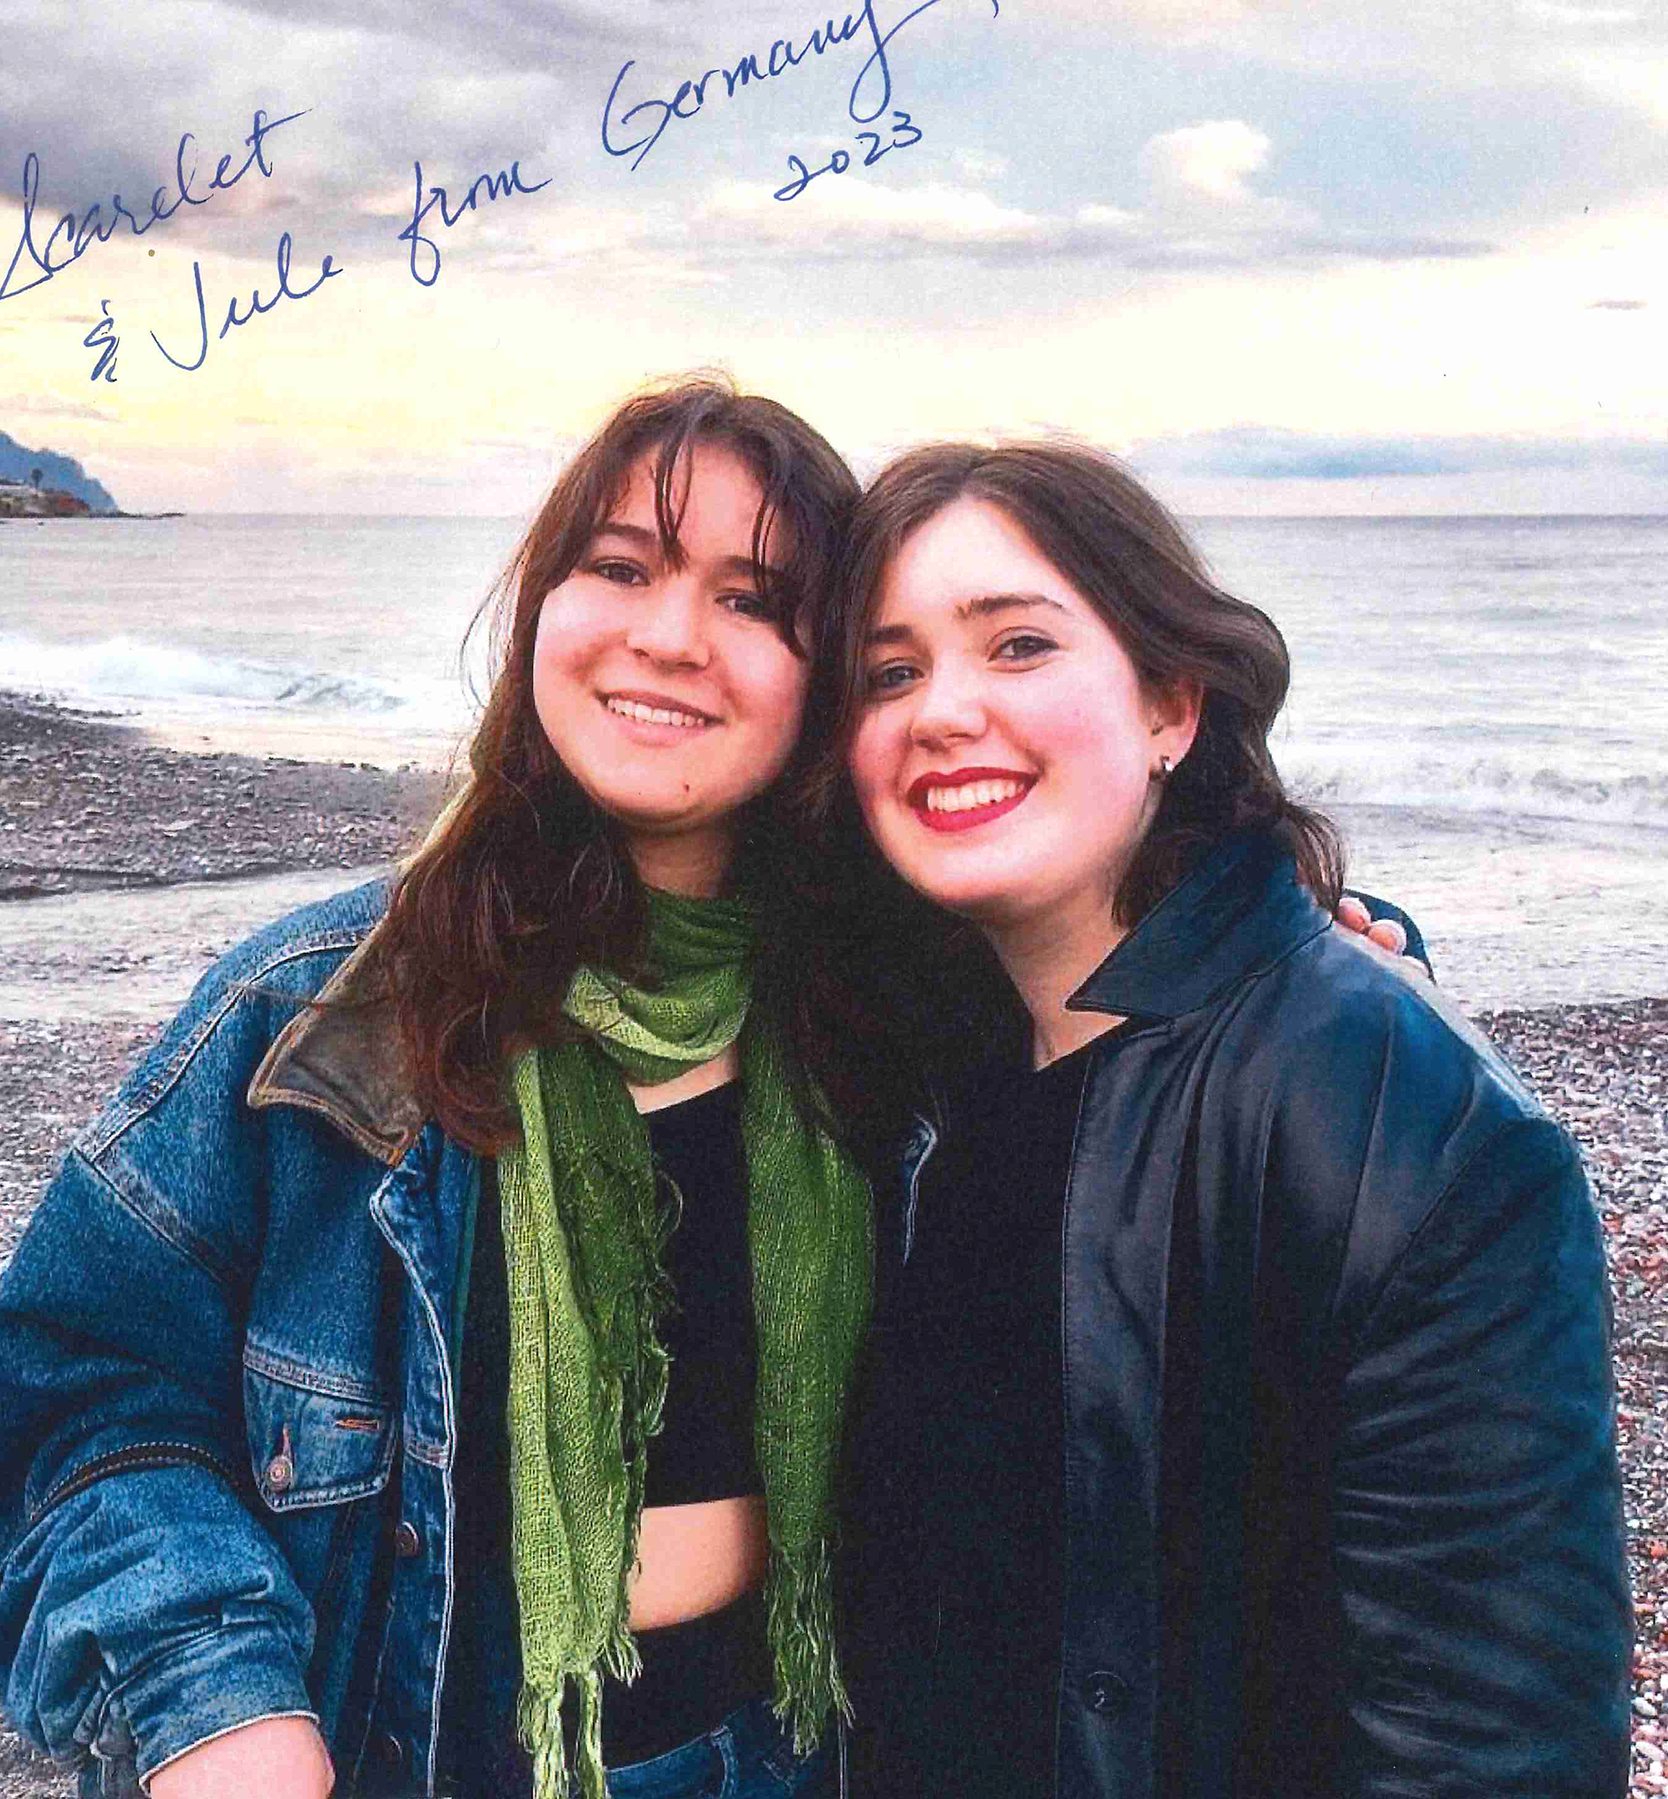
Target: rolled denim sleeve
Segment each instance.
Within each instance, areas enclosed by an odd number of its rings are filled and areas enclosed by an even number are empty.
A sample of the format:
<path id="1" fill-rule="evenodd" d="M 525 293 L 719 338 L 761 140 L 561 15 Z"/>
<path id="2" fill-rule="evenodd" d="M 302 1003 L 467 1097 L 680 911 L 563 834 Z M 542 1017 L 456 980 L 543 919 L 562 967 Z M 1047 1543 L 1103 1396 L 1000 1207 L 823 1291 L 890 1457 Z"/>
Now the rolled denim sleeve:
<path id="1" fill-rule="evenodd" d="M 239 989 L 224 979 L 207 985 L 66 1162 L 33 1217 L 0 1284 L 0 1667 L 7 1709 L 24 1735 L 52 1755 L 79 1759 L 125 1729 L 142 1775 L 205 1739 L 266 1715 L 311 1711 L 305 1683 L 314 1619 L 278 1548 L 254 1511 L 240 1395 L 242 1330 L 263 1205 L 257 1126 L 242 1108 L 242 1088 L 263 1036 L 258 1024 L 228 1019 Z"/>
<path id="2" fill-rule="evenodd" d="M 141 1778 L 199 1743 L 265 1716 L 315 1714 L 303 1679 L 311 1638 L 310 1611 L 255 1521 L 214 1476 L 194 1467 L 161 1467 L 105 1477 L 57 1506 L 13 1549 L 0 1587 L 0 1612 L 21 1626 L 7 1684 L 7 1710 L 35 1743 L 62 1757 L 128 1735 Z"/>
<path id="3" fill-rule="evenodd" d="M 1503 1127 L 1474 1155 L 1413 1239 L 1369 1317 L 1344 1388 L 1344 1428 L 1335 1470 L 1334 1547 L 1348 1650 L 1347 1703 L 1353 1726 L 1351 1792 L 1376 1799 L 1424 1799 L 1437 1794 L 1592 1799 L 1626 1792 L 1629 1618 L 1602 1243 L 1574 1145 L 1544 1118 Z"/>

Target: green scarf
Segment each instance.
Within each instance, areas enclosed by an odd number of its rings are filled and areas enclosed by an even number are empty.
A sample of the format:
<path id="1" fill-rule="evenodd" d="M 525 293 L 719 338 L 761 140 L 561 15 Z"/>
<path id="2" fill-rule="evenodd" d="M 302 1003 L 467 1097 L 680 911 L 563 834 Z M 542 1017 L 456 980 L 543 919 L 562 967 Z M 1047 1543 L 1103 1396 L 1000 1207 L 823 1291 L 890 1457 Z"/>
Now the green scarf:
<path id="1" fill-rule="evenodd" d="M 636 1561 L 648 1441 L 660 1427 L 669 1364 L 656 1327 L 669 1293 L 661 1259 L 669 1224 L 659 1205 L 647 1131 L 625 1084 L 666 1081 L 720 1052 L 740 1036 L 751 994 L 752 921 L 744 905 L 649 893 L 653 991 L 640 991 L 602 970 L 579 969 L 563 1009 L 589 1032 L 587 1041 L 529 1050 L 514 1062 L 511 1083 L 524 1141 L 498 1158 L 510 1308 L 509 1418 L 513 1557 L 524 1667 L 518 1726 L 535 1762 L 535 1799 L 568 1799 L 561 1707 L 570 1684 L 578 1694 L 578 1771 L 585 1799 L 606 1799 L 601 1749 L 602 1675 L 630 1681 L 640 1664 L 628 1623 L 628 1585 Z M 844 1400 L 870 1303 L 872 1245 L 869 1193 L 862 1176 L 826 1135 L 801 1120 L 774 1037 L 758 1028 L 742 1037 L 742 1130 L 748 1170 L 749 1231 L 758 1353 L 754 1440 L 768 1508 L 771 1554 L 766 1593 L 778 1715 L 791 1724 L 797 1751 L 815 1743 L 831 1712 L 850 1713 L 834 1655 L 831 1594 L 832 1494 Z"/>

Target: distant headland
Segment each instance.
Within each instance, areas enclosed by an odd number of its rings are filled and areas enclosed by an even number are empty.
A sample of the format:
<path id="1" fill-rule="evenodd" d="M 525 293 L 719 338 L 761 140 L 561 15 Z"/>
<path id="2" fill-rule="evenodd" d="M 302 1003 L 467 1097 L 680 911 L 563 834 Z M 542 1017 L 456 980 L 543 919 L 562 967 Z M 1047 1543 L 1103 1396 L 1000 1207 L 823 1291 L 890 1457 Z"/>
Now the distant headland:
<path id="1" fill-rule="evenodd" d="M 0 430 L 0 519 L 141 516 L 125 513 L 103 484 L 87 474 L 76 459 L 47 449 L 30 449 Z"/>

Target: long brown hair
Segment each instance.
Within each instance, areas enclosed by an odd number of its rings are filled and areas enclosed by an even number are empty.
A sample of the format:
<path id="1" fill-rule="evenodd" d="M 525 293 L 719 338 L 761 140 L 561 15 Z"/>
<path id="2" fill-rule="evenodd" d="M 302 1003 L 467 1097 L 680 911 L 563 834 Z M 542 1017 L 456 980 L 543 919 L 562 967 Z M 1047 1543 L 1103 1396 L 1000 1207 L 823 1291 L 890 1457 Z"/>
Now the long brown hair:
<path id="1" fill-rule="evenodd" d="M 504 1063 L 522 1043 L 558 1040 L 570 1032 L 559 1010 L 574 969 L 584 961 L 640 975 L 645 921 L 641 886 L 612 821 L 591 801 L 556 755 L 539 723 L 533 700 L 533 649 L 543 597 L 570 574 L 642 462 L 650 459 L 662 554 L 677 561 L 683 465 L 694 445 L 718 445 L 740 458 L 763 493 L 752 544 L 755 578 L 774 603 L 781 633 L 797 655 L 827 634 L 821 616 L 858 484 L 836 451 L 800 418 L 768 399 L 740 394 L 723 378 L 702 376 L 640 393 L 616 410 L 562 472 L 499 585 L 492 641 L 496 675 L 468 752 L 468 781 L 400 877 L 373 949 L 383 989 L 392 999 L 415 1092 L 452 1137 L 483 1152 L 501 1149 L 516 1133 L 504 1093 Z M 826 979 L 813 926 L 822 867 L 805 849 L 803 819 L 780 796 L 802 772 L 803 746 L 781 782 L 743 811 L 735 874 L 761 912 L 756 994 L 811 1077 L 823 1031 L 805 1022 L 821 1010 Z"/>
<path id="2" fill-rule="evenodd" d="M 1186 678 L 1198 682 L 1205 696 L 1193 747 L 1165 784 L 1156 812 L 1113 897 L 1113 914 L 1128 929 L 1180 882 L 1208 849 L 1234 830 L 1256 826 L 1271 832 L 1295 857 L 1301 878 L 1323 905 L 1335 908 L 1343 879 L 1342 843 L 1331 821 L 1288 796 L 1269 751 L 1268 734 L 1287 694 L 1290 666 L 1284 639 L 1268 615 L 1217 587 L 1178 521 L 1113 457 L 1087 445 L 1049 441 L 983 446 L 955 443 L 924 446 L 893 460 L 870 484 L 854 515 L 842 567 L 840 607 L 829 616 L 808 730 L 829 746 L 810 789 L 841 835 L 852 830 L 855 811 L 843 761 L 863 703 L 864 647 L 887 563 L 914 531 L 960 498 L 985 500 L 1004 511 L 1087 600 L 1114 634 L 1149 692 L 1166 692 Z M 936 917 L 871 858 L 861 903 L 892 947 L 890 976 L 903 1022 L 946 1016 L 964 1037 L 988 1026 L 993 962 L 970 927 Z M 976 1021 L 967 1008 L 983 988 L 987 1011 Z M 913 1009 L 905 997 L 924 978 Z M 942 1045 L 942 1030 L 925 1030 Z"/>

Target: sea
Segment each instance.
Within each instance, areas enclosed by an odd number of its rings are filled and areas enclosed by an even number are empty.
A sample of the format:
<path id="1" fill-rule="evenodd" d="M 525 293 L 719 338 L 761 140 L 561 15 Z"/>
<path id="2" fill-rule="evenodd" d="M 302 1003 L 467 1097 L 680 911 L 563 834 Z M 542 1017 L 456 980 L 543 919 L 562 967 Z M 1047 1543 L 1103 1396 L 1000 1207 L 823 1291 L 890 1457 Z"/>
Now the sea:
<path id="1" fill-rule="evenodd" d="M 1192 526 L 1218 581 L 1271 614 L 1289 640 L 1295 677 L 1274 748 L 1289 785 L 1339 818 L 1352 848 L 1352 882 L 1405 906 L 1423 927 L 1442 985 L 1471 1009 L 1668 995 L 1668 517 L 1210 518 Z M 0 527 L 0 688 L 125 717 L 178 745 L 322 759 L 443 765 L 468 729 L 491 666 L 487 608 L 522 529 L 517 519 L 213 516 L 149 520 L 25 521 Z M 259 914 L 275 896 L 260 888 L 249 901 Z"/>

